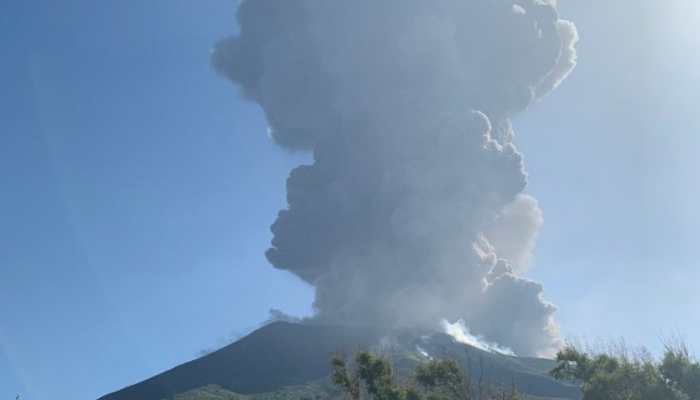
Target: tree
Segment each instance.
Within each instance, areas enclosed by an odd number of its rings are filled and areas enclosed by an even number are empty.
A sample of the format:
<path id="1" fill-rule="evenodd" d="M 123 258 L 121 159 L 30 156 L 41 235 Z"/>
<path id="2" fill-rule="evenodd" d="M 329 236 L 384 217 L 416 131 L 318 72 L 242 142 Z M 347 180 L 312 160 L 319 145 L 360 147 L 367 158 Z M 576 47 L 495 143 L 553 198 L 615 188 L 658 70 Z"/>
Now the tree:
<path id="1" fill-rule="evenodd" d="M 344 391 L 354 400 L 360 400 L 363 387 L 369 396 L 375 400 L 420 400 L 419 395 L 411 388 L 404 388 L 394 383 L 393 369 L 388 361 L 367 352 L 360 352 L 355 357 L 355 369 L 350 372 L 343 357 L 337 356 L 333 358 L 332 363 L 333 370 L 331 375 L 333 383 Z"/>
<path id="2" fill-rule="evenodd" d="M 666 346 L 666 351 L 659 367 L 661 374 L 666 377 L 672 386 L 688 395 L 690 399 L 700 399 L 700 364 L 692 359 L 686 346 L 682 344 L 675 346 Z"/>
<path id="3" fill-rule="evenodd" d="M 658 362 L 649 356 L 629 357 L 623 351 L 619 354 L 592 354 L 571 346 L 567 346 L 557 354 L 557 366 L 551 372 L 554 378 L 573 381 L 580 384 L 584 400 L 700 400 L 700 365 L 692 360 L 685 348 L 667 348 L 662 361 Z"/>
<path id="4" fill-rule="evenodd" d="M 393 369 L 389 361 L 368 352 L 361 352 L 355 355 L 353 366 L 349 367 L 345 359 L 339 356 L 334 357 L 332 361 L 332 372 L 331 376 L 333 383 L 346 393 L 353 400 L 359 400 L 365 397 L 376 400 L 516 400 L 520 398 L 514 387 L 509 390 L 493 387 L 485 391 L 483 395 L 481 390 L 476 391 L 471 382 L 471 378 L 465 374 L 456 362 L 451 360 L 434 360 L 418 365 L 415 370 L 411 379 L 407 380 L 403 385 L 396 382 Z"/>

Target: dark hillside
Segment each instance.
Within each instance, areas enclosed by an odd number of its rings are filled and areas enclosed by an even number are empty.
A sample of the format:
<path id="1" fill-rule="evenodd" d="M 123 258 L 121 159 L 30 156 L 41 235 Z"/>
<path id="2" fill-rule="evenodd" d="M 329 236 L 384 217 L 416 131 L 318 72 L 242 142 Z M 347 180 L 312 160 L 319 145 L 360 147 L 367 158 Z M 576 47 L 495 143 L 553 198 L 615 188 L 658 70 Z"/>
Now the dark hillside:
<path id="1" fill-rule="evenodd" d="M 545 371 L 554 365 L 553 361 L 530 358 L 520 358 L 490 353 L 454 342 L 448 335 L 434 334 L 428 337 L 406 332 L 396 334 L 389 337 L 365 328 L 299 324 L 283 322 L 275 322 L 263 327 L 234 343 L 198 359 L 186 363 L 134 385 L 104 396 L 99 400 L 159 400 L 171 398 L 175 395 L 212 385 L 240 394 L 258 394 L 291 390 L 287 388 L 324 380 L 328 375 L 330 358 L 337 352 L 350 354 L 360 350 L 375 349 L 392 358 L 399 372 L 411 370 L 423 357 L 418 349 L 425 351 L 433 357 L 456 359 L 476 377 L 483 372 L 485 382 L 509 385 L 513 382 L 523 392 L 534 396 L 575 399 L 579 397 L 577 388 L 554 380 Z"/>
<path id="2" fill-rule="evenodd" d="M 183 364 L 151 378 L 100 398 L 100 400 L 158 400 L 210 384 L 215 384 L 239 393 L 255 393 L 272 391 L 284 386 L 300 384 L 326 376 L 329 371 L 329 360 L 336 351 L 352 352 L 357 349 L 369 346 L 377 338 L 364 330 L 326 326 L 293 324 L 285 322 L 275 322 L 263 327 L 234 343 L 200 358 Z"/>

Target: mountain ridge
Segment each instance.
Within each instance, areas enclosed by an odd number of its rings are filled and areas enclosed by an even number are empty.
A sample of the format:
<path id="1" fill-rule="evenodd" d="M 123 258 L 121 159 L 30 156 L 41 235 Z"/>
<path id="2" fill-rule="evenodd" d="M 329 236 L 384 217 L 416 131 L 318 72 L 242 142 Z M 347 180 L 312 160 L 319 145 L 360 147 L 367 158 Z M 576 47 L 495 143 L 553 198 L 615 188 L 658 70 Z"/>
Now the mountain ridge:
<path id="1" fill-rule="evenodd" d="M 97 400 L 158 400 L 169 399 L 207 387 L 218 387 L 233 394 L 253 396 L 259 394 L 284 391 L 290 387 L 301 386 L 327 379 L 330 369 L 329 362 L 332 356 L 339 353 L 348 355 L 361 350 L 377 351 L 391 358 L 400 374 L 407 373 L 428 354 L 434 357 L 455 359 L 470 370 L 472 376 L 481 373 L 495 384 L 514 384 L 524 393 L 545 398 L 579 399 L 578 388 L 552 379 L 545 371 L 551 360 L 520 358 L 491 353 L 455 342 L 445 334 L 421 335 L 406 330 L 393 335 L 368 327 L 306 324 L 277 321 L 264 326 L 235 342 L 218 350 L 170 369 L 145 380 L 101 397 Z M 477 372 L 477 365 L 481 365 L 483 369 Z"/>

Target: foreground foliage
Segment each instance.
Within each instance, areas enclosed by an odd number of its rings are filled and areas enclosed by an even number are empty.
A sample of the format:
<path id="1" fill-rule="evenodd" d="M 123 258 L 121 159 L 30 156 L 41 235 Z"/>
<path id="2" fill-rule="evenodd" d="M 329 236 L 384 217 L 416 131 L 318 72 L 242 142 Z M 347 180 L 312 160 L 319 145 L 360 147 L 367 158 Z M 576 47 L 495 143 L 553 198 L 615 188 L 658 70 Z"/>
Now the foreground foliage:
<path id="1" fill-rule="evenodd" d="M 584 400 L 700 400 L 700 364 L 691 357 L 686 346 L 667 347 L 662 359 L 658 361 L 645 354 L 630 357 L 623 350 L 617 354 L 607 353 L 593 353 L 584 351 L 572 346 L 567 347 L 558 353 L 557 358 L 558 365 L 551 373 L 555 378 L 563 380 L 572 380 L 580 383 Z"/>
<path id="2" fill-rule="evenodd" d="M 521 398 L 513 387 L 509 390 L 492 386 L 486 387 L 480 383 L 475 384 L 469 376 L 465 374 L 455 361 L 449 360 L 434 360 L 418 365 L 415 370 L 412 379 L 405 382 L 397 382 L 393 369 L 389 361 L 368 352 L 360 352 L 355 356 L 351 365 L 342 357 L 333 357 L 331 378 L 334 384 L 347 394 L 353 400 L 365 399 L 380 400 L 516 400 Z"/>

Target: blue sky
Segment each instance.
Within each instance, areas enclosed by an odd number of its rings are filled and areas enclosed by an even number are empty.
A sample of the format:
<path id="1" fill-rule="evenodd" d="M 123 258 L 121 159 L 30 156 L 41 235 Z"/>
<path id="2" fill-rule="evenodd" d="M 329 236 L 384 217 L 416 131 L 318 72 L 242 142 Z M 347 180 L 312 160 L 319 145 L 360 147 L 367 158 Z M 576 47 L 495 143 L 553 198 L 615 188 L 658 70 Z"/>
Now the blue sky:
<path id="1" fill-rule="evenodd" d="M 309 314 L 313 291 L 291 275 L 273 270 L 263 258 L 270 239 L 269 226 L 285 203 L 284 183 L 289 169 L 308 158 L 279 149 L 267 138 L 265 120 L 255 105 L 241 101 L 231 86 L 212 72 L 207 59 L 213 42 L 234 31 L 234 2 L 169 0 L 107 2 L 30 0 L 0 4 L 0 41 L 4 56 L 0 69 L 0 180 L 3 184 L 0 211 L 0 397 L 22 393 L 27 400 L 58 398 L 90 399 L 167 369 L 258 325 L 273 306 L 295 315 Z M 559 306 L 558 318 L 564 337 L 626 338 L 629 343 L 659 348 L 660 338 L 679 332 L 697 350 L 700 346 L 697 233 L 700 223 L 698 178 L 699 125 L 695 114 L 699 87 L 700 57 L 693 27 L 700 23 L 700 7 L 690 0 L 561 1 L 562 14 L 576 22 L 581 34 L 578 70 L 555 92 L 515 120 L 518 147 L 524 152 L 530 179 L 528 191 L 539 199 L 546 219 L 529 276 L 543 282 L 547 297 Z"/>

